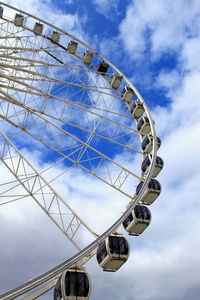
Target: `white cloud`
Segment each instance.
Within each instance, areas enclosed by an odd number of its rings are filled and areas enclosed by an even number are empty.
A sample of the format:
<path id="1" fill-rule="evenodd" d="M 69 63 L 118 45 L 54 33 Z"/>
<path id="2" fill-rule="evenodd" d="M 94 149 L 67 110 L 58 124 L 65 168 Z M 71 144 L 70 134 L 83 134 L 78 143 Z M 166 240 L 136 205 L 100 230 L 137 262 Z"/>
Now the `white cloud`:
<path id="1" fill-rule="evenodd" d="M 118 14 L 117 7 L 118 9 L 119 0 L 92 0 L 93 4 L 96 5 L 97 9 L 97 11 L 110 19 L 112 18 L 113 13 L 116 14 Z"/>
<path id="2" fill-rule="evenodd" d="M 133 1 L 131 5 L 128 7 L 126 16 L 120 26 L 120 36 L 124 43 L 124 46 L 132 58 L 141 57 L 146 50 L 150 47 L 150 51 L 156 60 L 160 55 L 169 52 L 167 51 L 177 52 L 183 45 L 185 39 L 198 33 L 199 25 L 197 21 L 197 17 L 200 11 L 200 5 L 198 0 L 189 1 L 179 0 L 175 2 L 171 0 L 163 1 L 153 0 L 150 4 L 148 0 L 144 0 L 140 1 Z"/>

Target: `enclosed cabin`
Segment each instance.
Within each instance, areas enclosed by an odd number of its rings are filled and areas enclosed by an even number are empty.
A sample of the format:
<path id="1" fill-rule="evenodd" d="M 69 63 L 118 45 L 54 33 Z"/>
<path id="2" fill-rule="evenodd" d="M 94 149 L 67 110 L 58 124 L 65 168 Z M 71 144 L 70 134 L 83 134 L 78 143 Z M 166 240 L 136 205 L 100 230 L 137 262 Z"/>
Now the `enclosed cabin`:
<path id="1" fill-rule="evenodd" d="M 142 205 L 136 205 L 135 207 L 125 220 L 124 219 L 123 225 L 125 229 L 129 234 L 130 235 L 138 236 L 139 235 L 148 227 L 151 221 L 151 215 L 150 211 L 146 206 Z"/>
<path id="2" fill-rule="evenodd" d="M 150 122 L 147 116 L 143 116 L 145 117 L 141 117 L 138 122 L 137 126 L 137 130 L 144 134 L 149 134 L 151 130 L 150 123 Z"/>
<path id="3" fill-rule="evenodd" d="M 36 22 L 34 26 L 34 27 L 33 31 L 35 35 L 41 35 L 43 31 L 44 25 L 38 22 Z"/>
<path id="4" fill-rule="evenodd" d="M 75 54 L 78 46 L 78 43 L 74 41 L 70 41 L 67 48 L 67 52 L 73 54 Z"/>
<path id="5" fill-rule="evenodd" d="M 110 83 L 112 88 L 117 89 L 118 89 L 121 84 L 122 80 L 122 76 L 117 74 L 112 74 Z"/>
<path id="6" fill-rule="evenodd" d="M 113 271 L 113 272 L 117 270 L 127 261 L 129 254 L 129 246 L 127 241 L 123 236 L 122 234 L 115 233 L 113 234 L 112 234 L 103 241 L 98 247 L 96 257 L 97 255 L 97 260 L 99 264 L 103 269 L 105 271 Z"/>
<path id="7" fill-rule="evenodd" d="M 24 23 L 24 19 L 25 20 L 23 15 L 16 13 L 15 16 L 14 21 L 14 25 L 18 27 L 23 27 Z"/>
<path id="8" fill-rule="evenodd" d="M 3 18 L 3 7 L 0 6 L 0 18 Z"/>
<path id="9" fill-rule="evenodd" d="M 133 117 L 137 119 L 141 117 L 143 115 L 144 111 L 143 103 L 142 103 L 139 101 L 135 101 L 131 103 L 130 108 L 130 112 Z"/>
<path id="10" fill-rule="evenodd" d="M 107 63 L 101 62 L 98 64 L 96 71 L 97 69 L 97 72 L 101 74 L 101 75 L 105 75 L 108 69 L 109 65 Z"/>
<path id="11" fill-rule="evenodd" d="M 140 200 L 143 203 L 147 205 L 149 205 L 153 203 L 160 194 L 161 190 L 161 186 L 159 182 L 155 179 L 151 179 Z M 138 185 L 136 189 L 136 196 L 139 193 L 144 183 L 142 180 Z"/>
<path id="12" fill-rule="evenodd" d="M 154 168 L 152 176 L 153 178 L 157 177 L 161 170 L 162 170 L 164 163 L 162 158 L 158 156 L 156 156 L 156 159 Z M 143 162 L 142 161 L 141 169 L 143 173 L 146 173 L 147 172 L 149 168 L 151 163 L 152 157 L 151 155 L 147 155 Z"/>
<path id="13" fill-rule="evenodd" d="M 84 268 L 77 267 L 75 268 L 70 268 L 64 271 L 61 276 L 58 280 L 56 285 L 54 289 L 54 300 L 85 300 L 89 299 L 91 290 L 91 284 L 90 279 Z"/>
<path id="14" fill-rule="evenodd" d="M 122 91 L 121 96 L 122 99 L 127 103 L 129 103 L 132 99 L 135 93 L 134 93 L 133 89 L 127 86 L 125 86 Z"/>
<path id="15" fill-rule="evenodd" d="M 152 152 L 153 148 L 153 137 L 151 136 L 145 136 L 145 137 L 142 142 L 141 147 L 143 151 L 144 152 L 150 154 Z M 157 151 L 160 148 L 161 142 L 160 138 L 158 137 L 156 138 L 157 142 Z"/>
<path id="16" fill-rule="evenodd" d="M 84 63 L 89 65 L 90 64 L 91 64 L 94 54 L 91 52 L 87 50 L 84 52 L 83 59 L 83 61 Z"/>
<path id="17" fill-rule="evenodd" d="M 55 31 L 52 31 L 51 35 L 50 39 L 51 37 L 51 42 L 54 43 L 58 44 L 60 40 L 60 36 L 61 36 L 59 32 Z"/>

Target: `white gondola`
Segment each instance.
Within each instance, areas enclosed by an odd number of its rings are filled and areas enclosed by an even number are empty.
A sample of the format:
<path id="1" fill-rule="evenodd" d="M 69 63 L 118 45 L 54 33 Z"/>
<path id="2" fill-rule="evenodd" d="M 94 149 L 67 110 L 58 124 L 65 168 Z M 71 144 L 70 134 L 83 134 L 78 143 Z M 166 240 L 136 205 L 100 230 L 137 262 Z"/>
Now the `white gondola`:
<path id="1" fill-rule="evenodd" d="M 59 43 L 60 39 L 60 33 L 56 31 L 52 31 L 51 36 L 51 41 L 54 43 Z"/>
<path id="2" fill-rule="evenodd" d="M 0 18 L 4 17 L 3 16 L 3 7 L 0 7 Z"/>
<path id="3" fill-rule="evenodd" d="M 142 205 L 136 205 L 132 212 L 128 215 L 128 217 L 124 220 L 123 225 L 125 229 L 129 234 L 129 235 L 133 235 L 137 236 L 141 234 L 149 225 L 151 221 L 151 215 L 150 211 L 146 206 Z"/>
<path id="4" fill-rule="evenodd" d="M 16 13 L 14 21 L 15 26 L 19 27 L 23 27 L 24 23 L 24 16 L 20 14 Z"/>
<path id="5" fill-rule="evenodd" d="M 163 159 L 161 157 L 157 156 L 156 159 L 155 165 L 152 176 L 153 178 L 157 177 L 160 172 L 162 169 L 164 165 Z M 151 163 L 152 156 L 151 155 L 147 155 L 143 162 L 142 163 L 141 168 L 143 173 L 146 173 L 148 170 Z"/>
<path id="6" fill-rule="evenodd" d="M 78 43 L 73 41 L 70 41 L 67 48 L 67 51 L 72 54 L 75 54 L 76 51 L 78 46 Z"/>
<path id="7" fill-rule="evenodd" d="M 120 75 L 116 74 L 112 74 L 110 83 L 112 88 L 117 89 L 118 89 L 122 81 L 122 78 L 124 78 Z"/>
<path id="8" fill-rule="evenodd" d="M 139 200 L 143 203 L 147 205 L 149 205 L 153 203 L 160 194 L 161 190 L 161 186 L 159 182 L 155 179 L 151 179 L 146 189 L 143 194 L 141 199 Z M 136 195 L 138 194 L 141 189 L 143 185 L 143 181 L 141 181 L 138 185 L 136 189 Z"/>
<path id="9" fill-rule="evenodd" d="M 92 61 L 94 54 L 91 52 L 86 50 L 84 53 L 83 58 L 83 62 L 86 64 L 90 64 Z"/>
<path id="10" fill-rule="evenodd" d="M 127 240 L 124 238 L 122 234 L 115 233 L 113 234 L 112 234 L 101 243 L 98 247 L 96 257 L 97 255 L 97 260 L 99 264 L 103 269 L 105 271 L 113 271 L 113 272 L 117 270 L 127 261 L 129 254 L 129 248 Z"/>
<path id="11" fill-rule="evenodd" d="M 133 101 L 135 102 L 131 103 L 130 108 L 130 112 L 133 117 L 137 119 L 141 117 L 142 116 L 144 112 L 144 108 L 142 103 L 138 101 Z"/>
<path id="12" fill-rule="evenodd" d="M 41 35 L 43 31 L 44 25 L 38 22 L 36 22 L 34 26 L 34 27 L 33 31 L 35 35 Z"/>
<path id="13" fill-rule="evenodd" d="M 91 290 L 91 284 L 89 276 L 86 272 L 84 268 L 76 267 L 78 268 L 70 268 L 64 271 L 58 281 L 54 289 L 54 300 L 88 300 L 90 296 Z"/>
<path id="14" fill-rule="evenodd" d="M 134 92 L 132 88 L 131 90 L 131 88 L 127 86 L 123 88 L 121 95 L 122 99 L 127 103 L 129 103 L 132 99 L 134 95 Z"/>
<path id="15" fill-rule="evenodd" d="M 145 136 L 145 137 L 142 142 L 141 149 L 142 147 L 143 152 L 150 154 L 152 152 L 153 148 L 153 140 L 152 136 Z M 157 151 L 160 148 L 161 142 L 160 138 L 158 136 L 157 138 Z"/>
<path id="16" fill-rule="evenodd" d="M 144 116 L 145 117 L 141 117 L 138 122 L 137 126 L 137 130 L 141 132 L 141 133 L 148 134 L 149 134 L 151 130 L 150 123 L 148 117 Z"/>

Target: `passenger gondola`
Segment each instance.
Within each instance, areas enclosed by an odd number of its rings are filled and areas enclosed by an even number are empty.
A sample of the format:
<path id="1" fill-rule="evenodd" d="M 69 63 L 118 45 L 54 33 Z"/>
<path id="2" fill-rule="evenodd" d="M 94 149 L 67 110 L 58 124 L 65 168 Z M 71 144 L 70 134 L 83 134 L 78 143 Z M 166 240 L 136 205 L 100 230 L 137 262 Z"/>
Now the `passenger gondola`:
<path id="1" fill-rule="evenodd" d="M 149 154 L 152 152 L 153 148 L 153 137 L 151 136 L 145 136 L 145 137 L 142 142 L 141 147 L 144 153 L 145 152 Z M 158 136 L 157 138 L 157 151 L 160 148 L 161 142 L 160 138 Z"/>
<path id="2" fill-rule="evenodd" d="M 117 89 L 118 89 L 122 81 L 122 76 L 117 74 L 112 74 L 110 83 L 112 87 L 112 88 Z"/>
<path id="3" fill-rule="evenodd" d="M 75 54 L 76 51 L 78 46 L 78 43 L 74 41 L 70 41 L 67 48 L 67 52 L 73 54 Z"/>
<path id="4" fill-rule="evenodd" d="M 60 33 L 56 31 L 53 31 L 51 34 L 51 41 L 54 43 L 59 43 L 60 39 Z"/>
<path id="5" fill-rule="evenodd" d="M 158 156 L 156 156 L 156 160 L 152 176 L 153 178 L 157 177 L 158 173 L 159 174 L 163 167 L 164 163 L 162 158 Z M 150 166 L 152 157 L 151 155 L 147 155 L 143 162 L 142 163 L 141 168 L 143 173 L 146 173 Z"/>
<path id="6" fill-rule="evenodd" d="M 129 235 L 133 235 L 137 236 L 141 234 L 149 225 L 151 221 L 151 215 L 150 211 L 146 206 L 142 205 L 136 205 L 132 212 L 128 215 L 128 217 L 124 220 L 123 225 L 125 229 L 129 234 Z"/>
<path id="7" fill-rule="evenodd" d="M 90 64 L 93 58 L 94 54 L 91 52 L 86 50 L 84 53 L 83 58 L 83 62 L 86 64 Z"/>
<path id="8" fill-rule="evenodd" d="M 33 31 L 35 35 L 41 35 L 43 31 L 44 25 L 38 22 L 36 22 L 34 26 L 34 27 Z"/>
<path id="9" fill-rule="evenodd" d="M 153 203 L 160 194 L 161 190 L 161 186 L 159 182 L 155 179 L 151 179 L 146 189 L 143 194 L 141 199 L 139 200 L 143 203 L 149 205 Z M 142 187 L 144 182 L 142 180 L 138 185 L 136 189 L 136 194 L 137 196 Z"/>
<path id="10" fill-rule="evenodd" d="M 137 126 L 137 130 L 141 132 L 142 133 L 146 134 L 150 133 L 151 129 L 150 124 L 148 117 L 144 116 L 145 117 L 141 117 L 138 122 Z"/>
<path id="11" fill-rule="evenodd" d="M 18 27 L 23 27 L 24 23 L 24 16 L 20 14 L 16 13 L 14 21 L 14 25 Z"/>
<path id="12" fill-rule="evenodd" d="M 89 299 L 91 290 L 91 284 L 90 279 L 84 268 L 78 267 L 74 268 L 70 268 L 64 271 L 58 281 L 54 289 L 54 300 L 85 300 Z"/>
<path id="13" fill-rule="evenodd" d="M 132 99 L 135 93 L 134 93 L 133 89 L 127 86 L 125 86 L 122 91 L 121 96 L 123 100 L 127 103 L 129 103 Z"/>
<path id="14" fill-rule="evenodd" d="M 130 112 L 133 117 L 137 119 L 141 117 L 142 116 L 144 112 L 144 108 L 142 103 L 138 101 L 133 101 L 135 102 L 131 103 L 130 108 Z"/>
<path id="15" fill-rule="evenodd" d="M 129 254 L 129 248 L 128 243 L 122 234 L 115 233 L 113 234 L 112 234 L 101 243 L 98 247 L 97 254 L 96 253 L 98 264 L 102 267 L 104 271 L 113 271 L 113 272 L 117 270 L 127 261 Z"/>
<path id="16" fill-rule="evenodd" d="M 108 69 L 109 65 L 103 62 L 100 62 L 97 67 L 97 72 L 101 74 L 101 75 L 105 75 Z"/>

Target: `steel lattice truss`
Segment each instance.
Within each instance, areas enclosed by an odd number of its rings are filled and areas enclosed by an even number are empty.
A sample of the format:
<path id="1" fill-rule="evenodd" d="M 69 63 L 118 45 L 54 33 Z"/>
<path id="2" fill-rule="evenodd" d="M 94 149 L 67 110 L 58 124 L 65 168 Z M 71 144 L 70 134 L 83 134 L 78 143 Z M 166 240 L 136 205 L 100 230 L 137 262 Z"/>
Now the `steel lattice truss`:
<path id="1" fill-rule="evenodd" d="M 148 176 L 143 174 L 137 165 L 124 163 L 119 154 L 133 157 L 133 161 L 142 161 L 143 155 L 141 148 L 141 133 L 137 131 L 137 120 L 134 120 L 129 111 L 131 105 L 123 101 L 121 97 L 121 90 L 129 83 L 124 75 L 120 90 L 113 89 L 110 84 L 111 75 L 117 72 L 121 74 L 110 62 L 108 71 L 105 76 L 97 73 L 96 68 L 103 58 L 102 56 L 83 43 L 79 43 L 77 51 L 72 54 L 66 48 L 72 37 L 60 30 L 60 43 L 52 43 L 51 36 L 52 29 L 47 22 L 43 35 L 35 35 L 33 31 L 33 21 L 39 21 L 29 15 L 25 15 L 25 23 L 22 28 L 15 25 L 9 13 L 2 18 L 0 25 L 0 157 L 3 164 L 7 167 L 14 177 L 10 182 L 1 183 L 1 204 L 19 200 L 31 196 L 77 248 L 80 249 L 76 236 L 80 230 L 86 230 L 95 240 L 98 236 L 69 205 L 67 199 L 63 199 L 54 189 L 51 183 L 64 173 L 76 169 L 82 172 L 88 173 L 126 196 L 129 201 L 135 200 L 135 187 L 139 180 L 149 180 Z M 25 141 L 33 141 L 31 146 L 44 152 L 51 162 L 45 170 L 36 170 L 23 154 L 23 148 L 29 149 L 29 145 Z M 87 66 L 83 61 L 84 50 L 93 51 L 94 57 L 92 63 Z M 62 163 L 62 172 L 49 179 L 48 175 L 58 163 Z M 136 91 L 133 99 L 144 103 L 136 88 L 130 86 Z M 18 185 L 23 187 L 23 194 L 17 194 Z M 147 108 L 144 102 L 147 116 L 152 121 Z M 155 137 L 153 124 L 151 135 Z M 147 135 L 143 133 L 143 138 Z"/>

